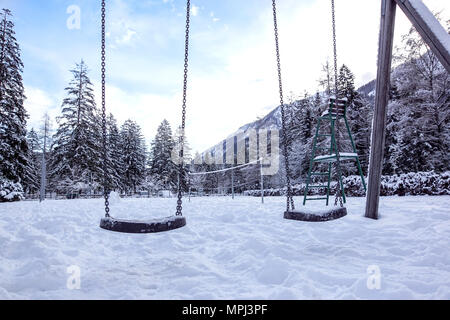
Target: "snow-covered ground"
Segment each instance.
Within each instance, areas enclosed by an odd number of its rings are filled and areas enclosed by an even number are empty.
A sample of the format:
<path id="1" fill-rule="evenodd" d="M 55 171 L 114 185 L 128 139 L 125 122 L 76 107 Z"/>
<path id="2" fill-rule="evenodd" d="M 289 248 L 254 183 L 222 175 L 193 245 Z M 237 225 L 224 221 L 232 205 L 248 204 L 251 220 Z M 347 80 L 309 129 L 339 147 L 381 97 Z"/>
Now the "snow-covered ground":
<path id="1" fill-rule="evenodd" d="M 285 203 L 285 198 L 267 198 L 264 206 L 258 198 L 238 197 L 234 201 L 229 198 L 193 198 L 190 203 L 185 200 L 184 209 L 188 224 L 185 228 L 161 234 L 133 235 L 114 233 L 100 229 L 98 225 L 103 213 L 102 200 L 75 200 L 0 204 L 0 299 L 249 299 L 450 299 L 450 196 L 424 197 L 382 197 L 379 222 L 363 218 L 364 198 L 350 198 L 348 206 L 349 215 L 341 220 L 323 223 L 306 223 L 281 219 Z M 113 199 L 112 212 L 115 217 L 144 219 L 171 215 L 175 208 L 175 199 Z M 80 290 L 67 289 L 67 268 L 74 265 L 80 267 Z M 380 288 L 368 288 L 368 269 L 373 271 L 379 269 L 379 278 L 376 272 L 369 281 L 373 286 L 380 278 Z M 322 203 L 313 203 L 318 209 Z"/>

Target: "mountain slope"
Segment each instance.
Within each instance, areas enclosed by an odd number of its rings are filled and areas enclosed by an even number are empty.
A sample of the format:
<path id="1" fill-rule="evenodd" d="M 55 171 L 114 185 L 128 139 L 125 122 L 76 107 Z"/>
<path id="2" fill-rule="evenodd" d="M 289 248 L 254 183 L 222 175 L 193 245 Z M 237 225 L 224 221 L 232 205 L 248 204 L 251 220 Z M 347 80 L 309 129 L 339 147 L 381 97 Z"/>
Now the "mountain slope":
<path id="1" fill-rule="evenodd" d="M 257 130 L 264 129 L 268 130 L 273 129 L 281 130 L 282 126 L 281 113 L 281 108 L 279 105 L 264 117 L 253 122 L 246 124 L 242 126 L 236 131 L 230 134 L 225 140 L 229 140 L 235 137 L 242 137 L 242 133 L 247 133 L 250 129 Z M 366 84 L 361 87 L 357 90 L 360 94 L 369 98 L 373 98 L 375 90 L 375 79 Z M 215 148 L 215 146 L 208 149 L 208 151 Z M 218 143 L 219 146 L 222 142 L 222 141 Z"/>

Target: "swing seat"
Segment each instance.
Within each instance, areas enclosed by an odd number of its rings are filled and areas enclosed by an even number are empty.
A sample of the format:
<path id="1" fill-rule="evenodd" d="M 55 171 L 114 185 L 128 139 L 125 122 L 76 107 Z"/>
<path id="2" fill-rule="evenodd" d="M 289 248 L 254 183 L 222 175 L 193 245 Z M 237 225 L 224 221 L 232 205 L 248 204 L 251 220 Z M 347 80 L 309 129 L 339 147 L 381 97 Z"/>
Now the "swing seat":
<path id="1" fill-rule="evenodd" d="M 110 217 L 102 218 L 100 222 L 100 227 L 103 229 L 116 232 L 125 233 L 141 234 L 150 233 L 156 233 L 168 231 L 180 228 L 186 226 L 186 221 L 185 217 L 179 216 L 172 216 L 167 218 L 148 220 L 150 221 L 143 221 L 123 220 L 117 219 Z"/>
<path id="2" fill-rule="evenodd" d="M 284 218 L 289 220 L 293 220 L 309 222 L 324 222 L 338 219 L 343 217 L 347 215 L 347 209 L 344 207 L 334 208 L 321 212 L 312 212 L 305 210 L 300 210 L 288 211 L 284 213 Z"/>

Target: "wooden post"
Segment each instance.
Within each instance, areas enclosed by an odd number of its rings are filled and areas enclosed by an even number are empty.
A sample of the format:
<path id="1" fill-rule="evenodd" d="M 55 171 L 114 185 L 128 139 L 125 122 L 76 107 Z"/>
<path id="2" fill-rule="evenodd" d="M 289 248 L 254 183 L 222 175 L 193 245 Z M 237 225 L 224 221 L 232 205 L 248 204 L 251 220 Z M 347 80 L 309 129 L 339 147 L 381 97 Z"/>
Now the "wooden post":
<path id="1" fill-rule="evenodd" d="M 366 208 L 365 216 L 368 218 L 378 219 L 378 212 L 381 178 L 383 163 L 383 157 L 385 141 L 386 122 L 387 106 L 389 98 L 390 79 L 393 43 L 396 7 L 396 0 L 382 0 L 381 9 L 381 18 L 379 40 L 378 65 L 376 85 L 375 107 L 374 112 L 372 130 L 371 147 Z"/>

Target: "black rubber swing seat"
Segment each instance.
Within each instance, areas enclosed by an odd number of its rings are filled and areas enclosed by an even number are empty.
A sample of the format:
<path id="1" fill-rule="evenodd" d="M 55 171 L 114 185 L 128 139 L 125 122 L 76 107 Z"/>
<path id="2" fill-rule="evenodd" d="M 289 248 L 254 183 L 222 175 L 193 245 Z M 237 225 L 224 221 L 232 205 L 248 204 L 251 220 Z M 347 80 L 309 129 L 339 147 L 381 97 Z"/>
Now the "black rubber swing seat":
<path id="1" fill-rule="evenodd" d="M 298 210 L 284 212 L 284 219 L 303 221 L 308 222 L 322 222 L 334 220 L 341 218 L 347 215 L 347 209 L 344 207 L 340 208 L 333 208 L 333 209 L 321 212 L 317 212 L 317 213 Z"/>
<path id="2" fill-rule="evenodd" d="M 102 218 L 100 222 L 100 227 L 103 229 L 116 232 L 127 233 L 132 233 L 136 234 L 139 233 L 143 234 L 148 233 L 156 233 L 168 231 L 177 229 L 186 226 L 186 221 L 185 217 L 181 216 L 172 216 L 166 218 L 158 219 L 154 219 L 147 221 L 143 221 L 123 220 L 117 219 L 110 217 Z"/>

